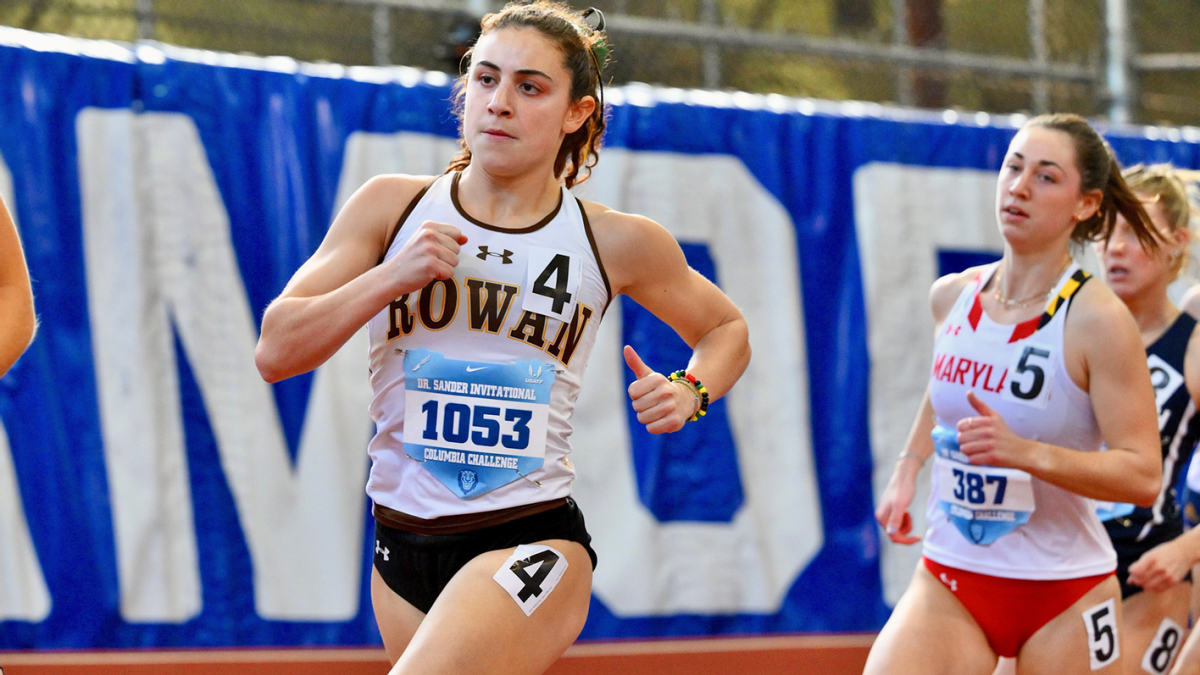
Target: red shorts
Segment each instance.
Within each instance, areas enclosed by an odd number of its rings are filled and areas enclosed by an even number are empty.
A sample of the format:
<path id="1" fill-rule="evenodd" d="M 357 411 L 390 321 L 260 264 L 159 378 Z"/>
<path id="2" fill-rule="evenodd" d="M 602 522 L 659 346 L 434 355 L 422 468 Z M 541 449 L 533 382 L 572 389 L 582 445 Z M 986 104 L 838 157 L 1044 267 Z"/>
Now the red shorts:
<path id="1" fill-rule="evenodd" d="M 941 565 L 923 556 L 922 561 L 928 571 L 955 594 L 983 631 L 993 651 L 1001 657 L 1015 657 L 1025 642 L 1042 627 L 1067 609 L 1097 585 L 1115 573 L 1063 580 L 1031 580 L 1003 578 L 975 573 Z"/>

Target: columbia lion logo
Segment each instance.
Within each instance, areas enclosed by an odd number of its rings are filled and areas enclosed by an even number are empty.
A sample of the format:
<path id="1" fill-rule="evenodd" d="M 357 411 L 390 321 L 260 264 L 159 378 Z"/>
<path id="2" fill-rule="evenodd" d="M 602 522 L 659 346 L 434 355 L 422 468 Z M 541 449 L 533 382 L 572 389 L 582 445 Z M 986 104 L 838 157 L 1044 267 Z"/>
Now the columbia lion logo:
<path id="1" fill-rule="evenodd" d="M 459 473 L 459 482 L 461 490 L 465 494 L 469 494 L 477 485 L 477 476 L 475 471 L 463 469 Z"/>
<path id="2" fill-rule="evenodd" d="M 502 260 L 502 264 L 510 264 L 513 262 L 511 258 L 513 254 L 511 250 L 504 249 L 502 253 L 489 251 L 489 247 L 482 245 L 478 246 L 479 252 L 476 257 L 482 260 L 486 261 L 488 257 L 500 257 Z"/>
<path id="3" fill-rule="evenodd" d="M 535 372 L 534 366 L 531 364 L 528 368 L 529 376 L 525 381 L 528 383 L 537 384 L 542 384 L 543 381 L 540 377 L 543 371 L 543 365 L 538 365 Z"/>

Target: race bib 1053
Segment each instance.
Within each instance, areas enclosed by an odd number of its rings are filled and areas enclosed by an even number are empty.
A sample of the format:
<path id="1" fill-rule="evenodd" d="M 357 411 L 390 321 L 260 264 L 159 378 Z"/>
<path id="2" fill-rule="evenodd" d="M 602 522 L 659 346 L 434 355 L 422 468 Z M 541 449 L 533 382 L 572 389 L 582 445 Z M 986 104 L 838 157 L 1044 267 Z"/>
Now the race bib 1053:
<path id="1" fill-rule="evenodd" d="M 539 469 L 544 463 L 551 387 L 556 376 L 553 367 L 538 361 L 522 361 L 506 365 L 450 359 L 439 353 L 423 349 L 406 352 L 404 365 L 406 378 L 404 449 L 408 456 L 423 463 L 424 467 L 456 495 L 463 498 L 477 497 Z"/>

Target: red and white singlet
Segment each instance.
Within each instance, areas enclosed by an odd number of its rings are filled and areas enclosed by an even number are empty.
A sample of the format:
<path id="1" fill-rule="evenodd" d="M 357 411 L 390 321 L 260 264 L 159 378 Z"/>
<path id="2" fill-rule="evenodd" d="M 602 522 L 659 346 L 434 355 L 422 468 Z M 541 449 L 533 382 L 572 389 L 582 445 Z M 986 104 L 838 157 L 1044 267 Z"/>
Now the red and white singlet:
<path id="1" fill-rule="evenodd" d="M 953 434 L 960 419 L 978 416 L 965 397 L 970 390 L 997 412 L 1018 436 L 1082 451 L 1099 451 L 1102 442 L 1088 393 L 1074 383 L 1064 365 L 1064 326 L 1072 298 L 1088 277 L 1075 263 L 1061 277 L 1042 316 L 1016 325 L 1000 325 L 991 320 L 982 307 L 978 293 L 999 267 L 997 262 L 982 269 L 963 291 L 944 322 L 935 343 L 929 394 L 936 418 L 935 457 L 923 555 L 941 565 L 997 577 L 1038 580 L 1070 579 L 1108 573 L 1115 569 L 1117 559 L 1107 534 L 1095 512 L 1095 502 L 1017 470 L 970 465 L 958 450 Z"/>

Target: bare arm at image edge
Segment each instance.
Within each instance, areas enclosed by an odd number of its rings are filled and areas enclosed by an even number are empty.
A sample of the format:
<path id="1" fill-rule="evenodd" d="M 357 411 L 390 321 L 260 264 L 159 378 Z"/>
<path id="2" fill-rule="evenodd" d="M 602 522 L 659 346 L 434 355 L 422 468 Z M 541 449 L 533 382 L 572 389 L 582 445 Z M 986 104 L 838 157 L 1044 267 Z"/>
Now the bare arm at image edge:
<path id="1" fill-rule="evenodd" d="M 20 240 L 14 223 L 4 203 L 0 199 L 0 377 L 8 371 L 32 341 L 37 326 L 30 280 Z"/>

